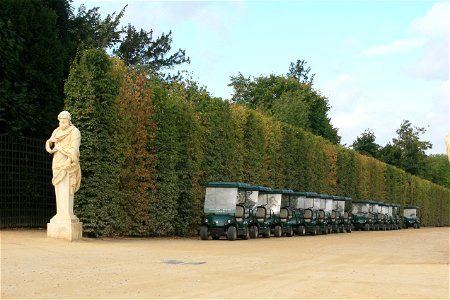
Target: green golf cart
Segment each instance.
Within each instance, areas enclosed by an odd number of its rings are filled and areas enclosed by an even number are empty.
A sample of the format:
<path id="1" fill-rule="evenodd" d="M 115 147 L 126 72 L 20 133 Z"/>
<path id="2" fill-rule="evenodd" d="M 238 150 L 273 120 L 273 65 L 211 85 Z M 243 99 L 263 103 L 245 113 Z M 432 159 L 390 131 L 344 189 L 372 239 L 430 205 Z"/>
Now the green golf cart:
<path id="1" fill-rule="evenodd" d="M 338 232 L 342 233 L 347 232 L 351 233 L 352 229 L 351 218 L 349 214 L 352 199 L 349 197 L 333 196 L 333 210 L 331 214 L 332 225 L 333 227 L 333 232 L 337 233 Z"/>
<path id="2" fill-rule="evenodd" d="M 300 192 L 292 192 L 283 194 L 282 201 L 282 206 L 280 214 L 283 223 L 284 218 L 288 224 L 293 232 L 300 236 L 303 236 L 307 233 L 313 233 L 316 231 L 317 219 L 317 212 L 313 208 L 313 200 L 316 193 Z M 308 210 L 306 213 L 308 221 L 305 218 L 305 211 Z"/>
<path id="3" fill-rule="evenodd" d="M 399 230 L 402 228 L 400 213 L 400 205 L 398 204 L 392 204 L 393 210 L 393 215 L 395 227 L 398 231 Z"/>
<path id="4" fill-rule="evenodd" d="M 292 237 L 298 229 L 298 220 L 299 215 L 295 209 L 295 204 L 297 197 L 296 192 L 289 189 L 283 189 L 282 192 L 281 204 L 280 213 L 280 219 L 282 230 L 282 234 L 288 237 Z"/>
<path id="5" fill-rule="evenodd" d="M 318 216 L 320 230 L 322 234 L 327 234 L 332 232 L 332 223 L 331 216 L 333 205 L 333 197 L 327 194 L 320 194 L 319 197 L 319 209 L 318 213 L 319 217 Z"/>
<path id="6" fill-rule="evenodd" d="M 420 228 L 420 220 L 418 216 L 418 212 L 419 206 L 410 205 L 409 206 L 405 206 L 403 209 L 403 224 L 404 228 L 407 228 L 412 227 L 416 229 Z"/>
<path id="7" fill-rule="evenodd" d="M 258 188 L 247 183 L 235 182 L 209 182 L 206 188 L 204 208 L 205 217 L 200 228 L 200 239 L 207 240 L 210 236 L 214 239 L 218 239 L 222 236 L 226 236 L 228 240 L 234 240 L 238 237 L 245 239 L 250 239 L 250 227 L 253 223 L 255 210 L 257 205 L 258 197 Z"/>
<path id="8" fill-rule="evenodd" d="M 261 237 L 269 238 L 272 234 L 276 237 L 281 237 L 283 232 L 282 227 L 280 216 L 281 201 L 283 193 L 288 193 L 293 191 L 287 190 L 277 189 L 273 189 L 262 187 L 260 187 L 256 211 L 256 216 L 259 232 L 263 236 Z"/>
<path id="9" fill-rule="evenodd" d="M 373 212 L 374 201 L 366 200 L 352 200 L 352 223 L 355 230 L 361 230 L 368 231 L 375 228 Z"/>

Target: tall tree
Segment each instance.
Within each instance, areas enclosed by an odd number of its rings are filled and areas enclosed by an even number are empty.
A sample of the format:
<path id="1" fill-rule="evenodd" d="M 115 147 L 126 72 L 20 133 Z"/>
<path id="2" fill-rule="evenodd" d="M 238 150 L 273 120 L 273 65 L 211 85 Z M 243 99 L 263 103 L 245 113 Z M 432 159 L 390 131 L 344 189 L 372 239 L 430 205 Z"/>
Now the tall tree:
<path id="1" fill-rule="evenodd" d="M 307 61 L 305 60 L 297 60 L 295 63 L 293 62 L 290 64 L 289 71 L 286 76 L 294 78 L 299 82 L 305 84 L 312 85 L 316 74 L 313 74 L 309 75 L 311 68 L 309 67 L 306 68 Z"/>
<path id="2" fill-rule="evenodd" d="M 112 47 L 121 41 L 121 34 L 123 33 L 123 29 L 119 28 L 120 21 L 124 14 L 126 6 L 117 14 L 116 13 L 108 14 L 103 20 L 99 12 L 99 7 L 95 7 L 87 11 L 85 6 L 81 5 L 78 9 L 76 16 L 73 12 L 71 12 L 70 33 L 74 41 L 76 41 L 79 50 L 92 48 L 105 49 Z"/>
<path id="3" fill-rule="evenodd" d="M 0 87 L 0 133 L 7 133 L 20 136 L 46 137 L 51 131 L 54 125 L 54 119 L 63 106 L 63 86 L 65 65 L 68 61 L 67 53 L 63 43 L 60 39 L 62 35 L 59 25 L 63 23 L 65 5 L 63 0 L 2 0 L 0 4 L 0 24 L 1 28 L 0 39 L 0 59 L 2 67 L 0 71 L 1 82 Z M 58 11 L 61 16 L 50 6 L 61 4 L 62 8 Z"/>
<path id="4" fill-rule="evenodd" d="M 375 138 L 376 140 L 375 134 L 370 129 L 366 129 L 352 144 L 352 148 L 361 154 L 377 158 L 379 153 L 380 147 L 379 145 L 375 143 Z"/>
<path id="5" fill-rule="evenodd" d="M 380 157 L 383 161 L 401 168 L 412 174 L 417 175 L 424 171 L 426 155 L 425 150 L 429 149 L 433 146 L 429 141 L 420 141 L 420 135 L 426 132 L 426 128 L 413 126 L 409 120 L 403 120 L 399 129 L 395 130 L 398 136 L 392 140 L 392 144 L 387 144 L 380 152 Z"/>
<path id="6" fill-rule="evenodd" d="M 279 120 L 305 129 L 315 134 L 323 137 L 336 144 L 340 141 L 337 131 L 332 125 L 328 117 L 328 113 L 330 108 L 327 98 L 321 95 L 308 84 L 301 83 L 296 78 L 284 76 L 271 75 L 267 77 L 262 76 L 251 79 L 244 77 L 240 72 L 238 76 L 232 77 L 229 86 L 234 87 L 234 93 L 231 100 L 234 102 L 244 104 L 254 109 L 258 109 L 267 114 L 273 116 Z"/>
<path id="7" fill-rule="evenodd" d="M 184 63 L 190 63 L 189 57 L 186 57 L 185 50 L 180 49 L 176 52 L 169 55 L 170 50 L 171 52 L 172 34 L 170 30 L 168 34 L 161 33 L 161 36 L 154 38 L 152 29 L 148 32 L 142 29 L 138 31 L 130 23 L 124 31 L 125 35 L 118 46 L 112 52 L 125 61 L 129 66 L 142 66 L 154 72 L 158 72 L 164 69 L 173 69 L 174 66 L 183 64 Z"/>

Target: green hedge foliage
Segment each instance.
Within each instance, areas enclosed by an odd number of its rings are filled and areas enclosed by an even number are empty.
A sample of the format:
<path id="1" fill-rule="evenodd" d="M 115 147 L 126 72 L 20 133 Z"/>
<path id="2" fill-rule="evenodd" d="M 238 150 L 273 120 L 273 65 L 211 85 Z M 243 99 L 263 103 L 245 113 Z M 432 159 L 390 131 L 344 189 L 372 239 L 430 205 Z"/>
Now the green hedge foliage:
<path id="1" fill-rule="evenodd" d="M 125 235 L 130 236 L 190 236 L 196 234 L 202 217 L 205 184 L 209 181 L 240 181 L 277 188 L 289 188 L 299 191 L 312 191 L 334 195 L 350 196 L 354 199 L 369 199 L 402 204 L 415 204 L 421 207 L 423 226 L 448 226 L 450 190 L 406 173 L 399 169 L 341 146 L 334 145 L 301 129 L 279 122 L 249 108 L 214 98 L 194 84 L 163 83 L 157 76 L 150 76 L 135 70 L 129 70 L 119 61 L 109 58 L 105 52 L 97 50 L 84 51 L 73 65 L 66 87 L 66 109 L 72 113 L 74 123 L 82 133 L 81 155 L 82 171 L 82 185 L 75 199 L 76 213 L 84 224 L 84 233 L 93 236 Z"/>

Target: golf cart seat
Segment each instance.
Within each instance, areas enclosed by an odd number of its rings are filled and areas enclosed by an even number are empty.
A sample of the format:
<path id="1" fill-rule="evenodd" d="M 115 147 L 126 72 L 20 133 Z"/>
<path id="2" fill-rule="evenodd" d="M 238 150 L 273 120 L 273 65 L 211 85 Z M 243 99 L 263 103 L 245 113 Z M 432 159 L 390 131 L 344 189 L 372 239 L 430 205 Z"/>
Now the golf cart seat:
<path id="1" fill-rule="evenodd" d="M 332 221 L 333 220 L 337 219 L 336 218 L 336 211 L 332 211 L 331 214 Z"/>
<path id="2" fill-rule="evenodd" d="M 325 212 L 322 210 L 320 210 L 319 213 L 319 219 L 322 219 L 320 220 L 325 219 Z"/>
<path id="3" fill-rule="evenodd" d="M 287 220 L 289 216 L 289 212 L 287 208 L 281 208 L 280 211 L 280 219 L 284 221 L 286 221 Z"/>
<path id="4" fill-rule="evenodd" d="M 235 217 L 237 222 L 242 222 L 243 219 L 245 214 L 245 208 L 241 205 L 237 205 L 236 208 L 235 213 Z"/>
<path id="5" fill-rule="evenodd" d="M 256 217 L 258 221 L 263 221 L 265 219 L 266 215 L 266 208 L 262 206 L 259 206 L 256 211 Z"/>
<path id="6" fill-rule="evenodd" d="M 308 209 L 307 208 L 304 212 L 304 218 L 307 219 L 311 219 L 313 215 L 313 214 L 312 210 Z"/>

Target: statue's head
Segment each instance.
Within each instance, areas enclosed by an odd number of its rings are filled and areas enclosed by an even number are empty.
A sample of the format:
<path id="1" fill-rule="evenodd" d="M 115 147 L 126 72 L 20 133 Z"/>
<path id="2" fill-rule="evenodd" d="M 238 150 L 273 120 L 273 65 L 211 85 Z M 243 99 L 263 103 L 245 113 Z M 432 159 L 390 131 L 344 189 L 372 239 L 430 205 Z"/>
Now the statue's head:
<path id="1" fill-rule="evenodd" d="M 69 112 L 67 111 L 63 111 L 59 113 L 58 117 L 59 123 L 59 127 L 64 130 L 65 129 L 71 125 L 72 125 L 71 120 L 71 116 Z"/>

